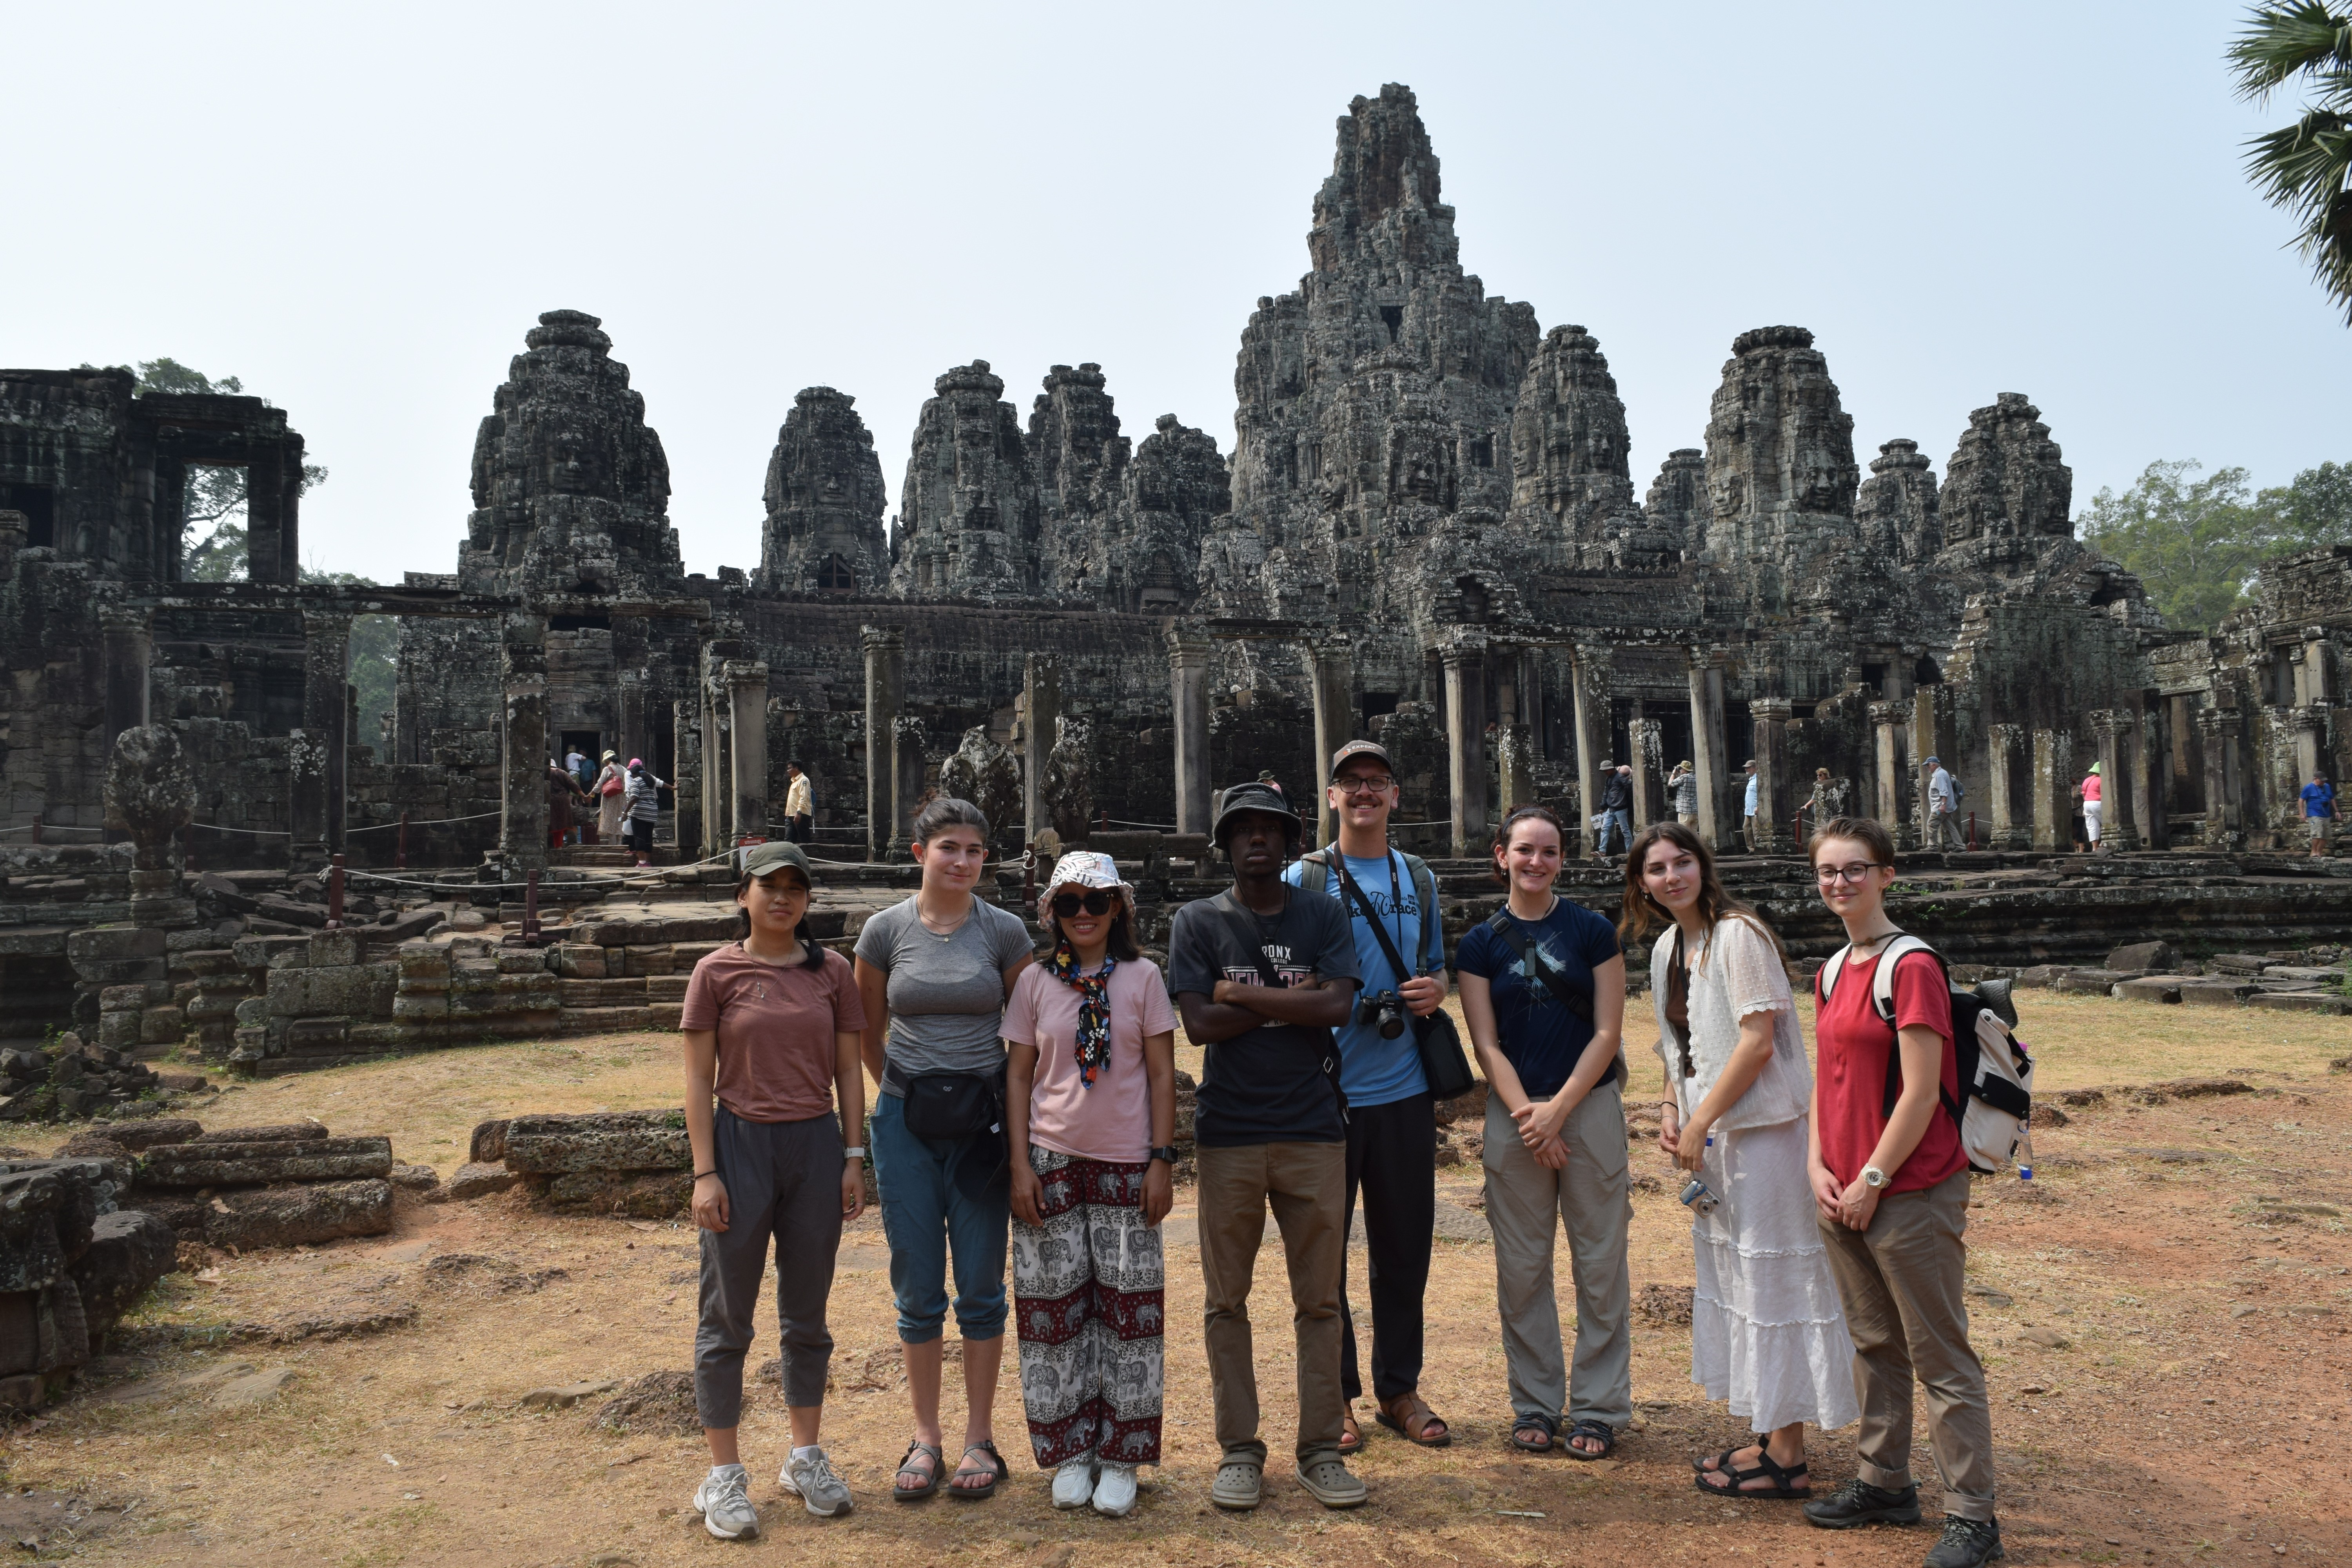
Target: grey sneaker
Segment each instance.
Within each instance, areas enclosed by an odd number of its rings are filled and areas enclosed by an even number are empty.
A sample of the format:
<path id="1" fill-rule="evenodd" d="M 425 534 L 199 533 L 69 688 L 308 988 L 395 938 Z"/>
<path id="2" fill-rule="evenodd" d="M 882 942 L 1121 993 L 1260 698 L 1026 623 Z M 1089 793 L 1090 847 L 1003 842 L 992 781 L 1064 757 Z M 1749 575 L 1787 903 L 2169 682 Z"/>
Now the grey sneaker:
<path id="1" fill-rule="evenodd" d="M 1212 1488 L 1211 1500 L 1217 1507 L 1236 1510 L 1253 1510 L 1259 1506 L 1262 1497 L 1262 1467 L 1249 1459 L 1229 1459 L 1221 1464 Z"/>
<path id="2" fill-rule="evenodd" d="M 801 1498 L 808 1513 L 827 1519 L 850 1513 L 854 1506 L 849 1489 L 833 1468 L 822 1447 L 813 1447 L 807 1457 L 792 1457 L 779 1477 L 781 1488 L 785 1492 Z"/>
<path id="3" fill-rule="evenodd" d="M 1362 1505 L 1367 1500 L 1368 1493 L 1364 1482 L 1353 1475 L 1336 1455 L 1325 1453 L 1299 1464 L 1296 1472 L 1301 1486 L 1319 1502 L 1331 1509 L 1348 1509 Z"/>
<path id="4" fill-rule="evenodd" d="M 1985 1563 L 2006 1556 L 1996 1521 L 1973 1521 L 1948 1515 L 1941 1539 L 1924 1557 L 1925 1568 L 1980 1568 Z"/>
<path id="5" fill-rule="evenodd" d="M 702 1515 L 708 1533 L 721 1540 L 734 1540 L 759 1534 L 758 1514 L 747 1498 L 748 1476 L 740 1464 L 713 1468 L 694 1493 L 692 1506 Z"/>

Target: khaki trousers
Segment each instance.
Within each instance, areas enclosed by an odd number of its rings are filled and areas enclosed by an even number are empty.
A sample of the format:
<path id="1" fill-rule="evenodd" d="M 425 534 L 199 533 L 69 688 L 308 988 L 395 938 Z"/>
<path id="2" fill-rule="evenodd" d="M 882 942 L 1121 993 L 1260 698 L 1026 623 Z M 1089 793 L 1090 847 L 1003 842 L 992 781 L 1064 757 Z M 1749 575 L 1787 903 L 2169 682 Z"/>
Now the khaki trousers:
<path id="1" fill-rule="evenodd" d="M 1259 1412 L 1247 1303 L 1269 1205 L 1281 1234 L 1294 1308 L 1299 1425 L 1295 1453 L 1303 1463 L 1314 1456 L 1339 1454 L 1345 1406 L 1340 1389 L 1341 1284 L 1346 1246 L 1346 1144 L 1339 1142 L 1278 1142 L 1198 1149 L 1197 1212 L 1204 1298 L 1204 1334 L 1213 1384 L 1215 1431 L 1224 1462 L 1242 1460 L 1264 1467 L 1267 1450 L 1259 1435 Z"/>
<path id="2" fill-rule="evenodd" d="M 1882 1197 L 1867 1230 L 1858 1232 L 1827 1218 L 1819 1221 L 1856 1352 L 1855 1380 L 1863 1414 L 1857 1445 L 1859 1479 L 1891 1490 L 1910 1486 L 1914 1376 L 1926 1390 L 1930 1443 L 1947 1514 L 1982 1521 L 1994 1518 L 1994 1478 L 1989 1404 L 1982 1365 L 1969 1344 L 1964 1293 L 1965 1226 L 1970 1175 L 1966 1168 L 1931 1188 Z"/>
<path id="3" fill-rule="evenodd" d="M 1605 1079 L 1579 1103 L 1561 1130 L 1569 1163 L 1559 1171 L 1545 1169 L 1530 1154 L 1499 1096 L 1488 1096 L 1483 1160 L 1510 1397 L 1516 1415 L 1558 1422 L 1565 1407 L 1570 1423 L 1591 1418 L 1622 1429 L 1631 1418 L 1630 1276 L 1627 1251 L 1631 1210 L 1627 1135 L 1620 1085 Z M 1569 1244 L 1577 1316 L 1573 1380 L 1563 1355 L 1554 1272 L 1556 1237 L 1564 1227 Z"/>

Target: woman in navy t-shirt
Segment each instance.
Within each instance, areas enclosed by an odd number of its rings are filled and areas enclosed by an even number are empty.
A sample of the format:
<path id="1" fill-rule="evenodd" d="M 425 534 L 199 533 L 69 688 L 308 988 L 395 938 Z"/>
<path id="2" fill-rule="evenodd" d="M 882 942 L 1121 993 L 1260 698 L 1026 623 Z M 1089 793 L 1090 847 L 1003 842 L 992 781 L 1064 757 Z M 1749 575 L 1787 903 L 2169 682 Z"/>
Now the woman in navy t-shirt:
<path id="1" fill-rule="evenodd" d="M 1616 933 L 1608 919 L 1554 895 L 1565 840 L 1559 819 L 1545 807 L 1521 805 L 1507 816 L 1494 846 L 1497 875 L 1510 888 L 1505 909 L 1465 935 L 1455 957 L 1463 1006 L 1482 1070 L 1489 1082 L 1483 1159 L 1498 1282 L 1498 1301 L 1514 1412 L 1512 1444 L 1528 1452 L 1560 1447 L 1582 1460 L 1606 1458 L 1631 1413 L 1628 1152 L 1621 1089 L 1624 965 Z M 1567 1224 L 1578 1318 L 1572 1398 L 1562 1351 L 1553 1276 L 1556 1221 Z M 1564 1406 L 1570 1425 L 1563 1438 L 1559 1426 Z"/>

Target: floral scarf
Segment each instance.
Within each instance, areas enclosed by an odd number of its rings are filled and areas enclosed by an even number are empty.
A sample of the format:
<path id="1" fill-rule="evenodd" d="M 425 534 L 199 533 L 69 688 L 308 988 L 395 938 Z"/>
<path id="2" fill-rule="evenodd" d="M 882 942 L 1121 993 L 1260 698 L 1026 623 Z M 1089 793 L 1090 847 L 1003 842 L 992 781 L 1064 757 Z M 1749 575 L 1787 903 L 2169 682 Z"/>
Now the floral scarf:
<path id="1" fill-rule="evenodd" d="M 1056 979 L 1078 991 L 1081 1000 L 1075 1053 L 1084 1088 L 1091 1088 L 1097 1074 L 1106 1069 L 1110 1058 L 1111 1034 L 1107 986 L 1118 961 L 1107 954 L 1099 973 L 1080 974 L 1076 952 L 1066 937 L 1058 941 L 1051 960 L 1051 971 Z"/>

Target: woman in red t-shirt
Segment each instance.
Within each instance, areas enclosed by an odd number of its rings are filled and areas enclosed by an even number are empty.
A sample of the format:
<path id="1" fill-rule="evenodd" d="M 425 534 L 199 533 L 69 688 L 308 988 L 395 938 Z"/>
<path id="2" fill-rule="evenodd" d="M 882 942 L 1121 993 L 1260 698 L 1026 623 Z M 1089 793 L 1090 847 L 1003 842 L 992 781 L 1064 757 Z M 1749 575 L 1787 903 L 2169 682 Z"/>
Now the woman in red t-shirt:
<path id="1" fill-rule="evenodd" d="M 1995 1512 L 1990 1414 L 1982 1367 L 1969 1345 L 1963 1293 L 1969 1168 L 1947 1100 L 1959 1103 L 1948 980 L 1934 953 L 1912 951 L 1895 960 L 1892 1024 L 1877 1014 L 1874 993 L 1879 957 L 1901 931 L 1885 910 L 1885 895 L 1895 878 L 1894 845 L 1885 826 L 1872 819 L 1838 817 L 1822 826 L 1810 844 L 1820 896 L 1843 924 L 1850 942 L 1828 999 L 1815 984 L 1817 1065 L 1808 1162 L 1810 1182 L 1855 1351 L 1863 1407 L 1856 1479 L 1804 1506 L 1809 1521 L 1826 1528 L 1918 1521 L 1922 1510 L 1909 1470 L 1914 1376 L 1929 1390 L 1927 1424 L 1946 1513 L 1945 1535 L 1927 1559 L 1936 1568 L 1974 1568 L 2002 1552 Z M 1884 1103 L 1892 1055 L 1899 1060 L 1900 1091 L 1890 1115 Z"/>

